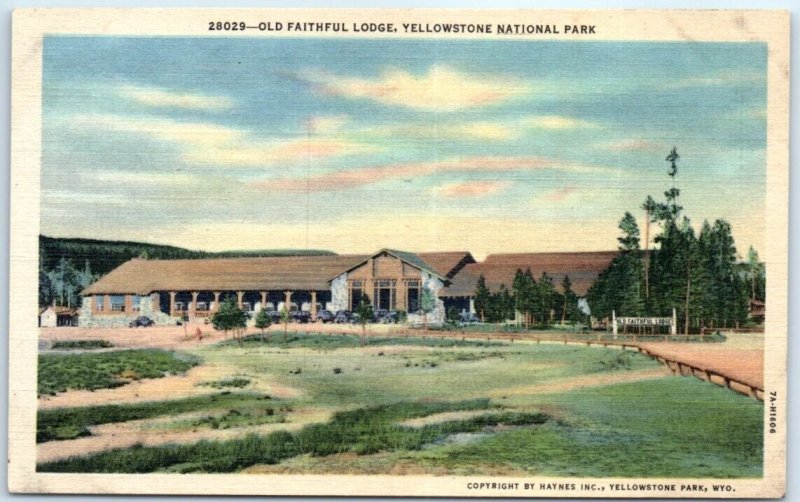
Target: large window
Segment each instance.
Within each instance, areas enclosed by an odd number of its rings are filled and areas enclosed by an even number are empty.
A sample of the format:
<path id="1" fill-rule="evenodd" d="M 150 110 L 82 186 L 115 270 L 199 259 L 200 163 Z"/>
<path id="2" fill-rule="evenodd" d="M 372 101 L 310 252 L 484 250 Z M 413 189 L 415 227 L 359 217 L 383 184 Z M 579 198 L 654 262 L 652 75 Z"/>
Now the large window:
<path id="1" fill-rule="evenodd" d="M 373 297 L 374 299 L 373 304 L 377 309 L 388 310 L 394 310 L 396 303 L 396 280 L 392 279 L 376 279 L 374 285 Z"/>
<path id="2" fill-rule="evenodd" d="M 104 302 L 105 296 L 103 295 L 95 295 L 94 297 L 94 301 L 95 311 L 100 312 L 104 311 Z"/>
<path id="3" fill-rule="evenodd" d="M 351 311 L 355 311 L 357 307 L 361 300 L 363 293 L 363 281 L 357 280 L 353 280 L 348 282 L 349 290 L 349 303 Z"/>
<path id="4" fill-rule="evenodd" d="M 141 308 L 141 297 L 138 295 L 133 295 L 132 298 L 132 311 L 135 312 L 140 312 Z"/>
<path id="5" fill-rule="evenodd" d="M 113 312 L 125 312 L 125 297 L 121 295 L 110 295 L 110 310 Z"/>
<path id="6" fill-rule="evenodd" d="M 407 293 L 406 304 L 409 313 L 413 313 L 418 311 L 419 309 L 420 291 L 421 285 L 421 280 L 406 280 Z"/>

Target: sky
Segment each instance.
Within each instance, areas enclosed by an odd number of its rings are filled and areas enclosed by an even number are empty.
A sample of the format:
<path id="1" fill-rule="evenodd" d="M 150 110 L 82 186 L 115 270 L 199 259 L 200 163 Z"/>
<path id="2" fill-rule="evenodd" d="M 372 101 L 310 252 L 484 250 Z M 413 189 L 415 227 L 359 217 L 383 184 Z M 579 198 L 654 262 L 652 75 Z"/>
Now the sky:
<path id="1" fill-rule="evenodd" d="M 41 233 L 52 236 L 144 241 L 207 250 L 296 248 L 326 249 L 341 253 L 365 253 L 385 247 L 415 251 L 466 250 L 478 258 L 500 252 L 615 250 L 619 219 L 630 210 L 644 227 L 643 201 L 648 194 L 660 199 L 672 185 L 665 158 L 674 145 L 680 156 L 675 184 L 681 191 L 680 201 L 695 226 L 722 217 L 732 224 L 739 254 L 764 246 L 766 182 L 766 44 L 752 43 L 475 41 L 325 38 L 291 39 L 48 36 L 44 46 Z"/>

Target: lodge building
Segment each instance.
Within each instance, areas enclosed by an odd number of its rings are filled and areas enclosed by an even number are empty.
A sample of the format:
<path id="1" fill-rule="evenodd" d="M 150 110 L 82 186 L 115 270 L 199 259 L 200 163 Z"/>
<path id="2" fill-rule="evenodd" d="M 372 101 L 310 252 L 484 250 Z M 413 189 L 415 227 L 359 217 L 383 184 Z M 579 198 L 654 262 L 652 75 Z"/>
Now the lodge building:
<path id="1" fill-rule="evenodd" d="M 146 315 L 159 324 L 174 324 L 176 319 L 196 320 L 213 316 L 222 301 L 232 297 L 241 309 L 255 313 L 261 310 L 305 310 L 315 317 L 318 310 L 355 310 L 363 295 L 367 295 L 376 309 L 407 311 L 410 324 L 420 322 L 418 311 L 423 290 L 427 289 L 437 300 L 437 307 L 427 316 L 430 323 L 442 322 L 449 308 L 474 312 L 473 299 L 478 278 L 483 275 L 490 291 L 497 291 L 503 283 L 509 288 L 517 269 L 530 269 L 537 279 L 543 271 L 553 278 L 557 288 L 565 275 L 569 276 L 576 294 L 583 295 L 599 273 L 607 267 L 617 252 L 545 253 L 495 254 L 478 263 L 467 251 L 416 253 L 382 248 L 372 255 L 337 255 L 161 260 L 133 259 L 124 263 L 85 289 L 79 319 L 80 326 L 123 327 L 139 315 Z"/>

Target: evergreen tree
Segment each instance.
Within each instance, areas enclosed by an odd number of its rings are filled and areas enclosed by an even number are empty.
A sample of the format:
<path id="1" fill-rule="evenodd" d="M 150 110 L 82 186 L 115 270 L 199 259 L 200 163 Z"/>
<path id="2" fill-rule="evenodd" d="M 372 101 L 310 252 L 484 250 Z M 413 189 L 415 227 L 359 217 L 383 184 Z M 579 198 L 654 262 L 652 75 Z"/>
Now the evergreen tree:
<path id="1" fill-rule="evenodd" d="M 242 344 L 241 332 L 246 326 L 247 318 L 245 313 L 239 309 L 236 301 L 232 298 L 228 298 L 222 302 L 219 309 L 212 317 L 212 323 L 215 329 L 224 331 L 226 339 L 229 330 L 234 330 L 234 336 L 238 341 L 241 346 Z"/>
<path id="2" fill-rule="evenodd" d="M 266 309 L 262 308 L 255 317 L 255 327 L 261 330 L 261 341 L 264 342 L 264 338 L 265 330 L 271 326 L 272 322 L 272 318 Z"/>
<path id="3" fill-rule="evenodd" d="M 490 300 L 490 292 L 486 286 L 485 277 L 481 274 L 477 282 L 474 300 L 475 308 L 479 314 L 482 322 L 485 322 L 486 314 L 487 314 Z"/>
<path id="4" fill-rule="evenodd" d="M 572 285 L 568 275 L 565 275 L 561 283 L 563 300 L 562 315 L 562 325 L 565 320 L 573 323 L 578 320 L 578 314 L 577 303 L 578 299 L 576 294 L 572 290 Z"/>
<path id="5" fill-rule="evenodd" d="M 360 345 L 363 347 L 366 343 L 366 324 L 372 320 L 374 313 L 372 303 L 367 294 L 362 294 L 361 299 L 356 308 L 356 313 L 358 317 L 358 321 L 362 328 L 362 332 L 360 340 Z M 422 309 L 422 302 L 420 302 L 420 309 Z"/>

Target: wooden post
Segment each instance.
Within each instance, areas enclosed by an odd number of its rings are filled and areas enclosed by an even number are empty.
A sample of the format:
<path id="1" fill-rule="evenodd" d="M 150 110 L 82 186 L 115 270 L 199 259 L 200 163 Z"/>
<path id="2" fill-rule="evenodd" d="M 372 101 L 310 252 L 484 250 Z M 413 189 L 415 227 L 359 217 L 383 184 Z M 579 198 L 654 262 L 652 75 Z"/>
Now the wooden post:
<path id="1" fill-rule="evenodd" d="M 169 302 L 169 306 L 170 316 L 174 315 L 176 292 L 174 291 L 170 291 L 169 294 L 170 299 Z"/>
<path id="2" fill-rule="evenodd" d="M 237 291 L 237 305 L 240 310 L 242 309 L 243 305 L 243 299 L 244 291 Z"/>
<path id="3" fill-rule="evenodd" d="M 316 306 L 317 300 L 317 292 L 315 291 L 311 291 L 311 308 L 310 312 L 313 320 L 314 318 L 315 320 L 317 313 L 317 304 Z"/>
<path id="4" fill-rule="evenodd" d="M 285 307 L 288 313 L 289 312 L 291 311 L 291 301 L 292 291 L 285 291 Z"/>
<path id="5" fill-rule="evenodd" d="M 266 310 L 266 305 L 267 299 L 266 301 L 267 296 L 267 292 L 265 291 L 260 291 L 261 303 L 261 308 L 262 310 Z"/>
<path id="6" fill-rule="evenodd" d="M 214 304 L 212 308 L 211 307 L 211 311 L 215 313 L 219 310 L 219 304 L 221 292 L 217 291 L 213 291 L 214 299 Z"/>
<path id="7" fill-rule="evenodd" d="M 196 316 L 196 312 L 197 300 L 199 293 L 198 291 L 193 291 L 192 293 L 191 291 L 192 299 L 192 300 L 189 306 L 188 313 L 189 317 L 192 318 Z"/>

